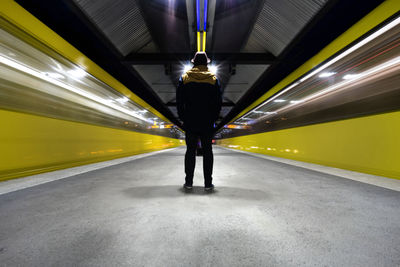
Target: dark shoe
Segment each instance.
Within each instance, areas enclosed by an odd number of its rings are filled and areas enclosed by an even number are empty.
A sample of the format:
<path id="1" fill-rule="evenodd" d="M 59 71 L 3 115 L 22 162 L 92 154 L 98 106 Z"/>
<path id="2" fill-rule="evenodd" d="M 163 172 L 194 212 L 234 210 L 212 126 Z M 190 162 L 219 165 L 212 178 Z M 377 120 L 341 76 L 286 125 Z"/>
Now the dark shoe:
<path id="1" fill-rule="evenodd" d="M 183 186 L 184 189 L 192 189 L 193 187 L 193 186 L 185 183 Z"/>
<path id="2" fill-rule="evenodd" d="M 210 185 L 205 186 L 205 190 L 208 191 L 210 191 L 214 189 L 214 185 L 212 184 Z"/>

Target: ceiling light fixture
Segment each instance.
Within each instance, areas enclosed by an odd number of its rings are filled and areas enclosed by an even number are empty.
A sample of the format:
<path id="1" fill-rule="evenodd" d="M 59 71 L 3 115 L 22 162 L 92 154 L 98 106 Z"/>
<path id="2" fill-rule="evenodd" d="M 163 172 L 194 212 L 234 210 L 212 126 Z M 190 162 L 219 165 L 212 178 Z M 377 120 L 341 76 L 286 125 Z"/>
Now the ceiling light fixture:
<path id="1" fill-rule="evenodd" d="M 335 72 L 325 72 L 323 73 L 322 73 L 318 76 L 321 78 L 329 77 L 334 75 L 337 73 Z"/>
<path id="2" fill-rule="evenodd" d="M 49 77 L 56 79 L 65 79 L 65 76 L 62 75 L 58 73 L 47 73 L 45 72 L 44 74 Z"/>
<path id="3" fill-rule="evenodd" d="M 342 79 L 347 80 L 354 79 L 358 77 L 360 75 L 358 74 L 348 74 L 342 77 L 344 78 Z"/>
<path id="4" fill-rule="evenodd" d="M 116 99 L 116 101 L 122 104 L 124 104 L 128 102 L 129 100 L 129 98 L 125 97 L 120 98 Z"/>
<path id="5" fill-rule="evenodd" d="M 268 103 L 272 101 L 276 98 L 278 97 L 287 91 L 291 89 L 299 84 L 300 83 L 296 82 L 294 83 L 278 93 L 274 96 L 268 99 L 259 106 L 257 107 L 260 108 Z"/>
<path id="6" fill-rule="evenodd" d="M 183 67 L 183 74 L 184 74 L 193 68 L 192 67 L 190 64 L 185 64 Z"/>
<path id="7" fill-rule="evenodd" d="M 213 74 L 216 75 L 218 71 L 218 67 L 216 65 L 212 65 L 208 67 L 209 71 Z"/>
<path id="8" fill-rule="evenodd" d="M 82 69 L 78 68 L 75 68 L 77 69 L 67 71 L 67 73 L 71 75 L 76 78 L 82 78 L 86 76 L 87 72 Z"/>

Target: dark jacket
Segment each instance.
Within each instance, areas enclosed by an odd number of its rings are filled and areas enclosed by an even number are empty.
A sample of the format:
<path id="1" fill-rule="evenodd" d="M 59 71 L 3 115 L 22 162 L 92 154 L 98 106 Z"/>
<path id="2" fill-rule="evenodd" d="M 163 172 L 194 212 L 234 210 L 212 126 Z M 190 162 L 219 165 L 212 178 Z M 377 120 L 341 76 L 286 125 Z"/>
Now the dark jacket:
<path id="1" fill-rule="evenodd" d="M 220 84 L 215 75 L 208 70 L 207 66 L 201 65 L 193 67 L 180 78 L 177 90 L 177 106 L 179 118 L 184 122 L 184 130 L 195 132 L 208 132 L 214 130 L 214 124 L 218 117 L 221 109 L 222 101 L 221 89 Z"/>

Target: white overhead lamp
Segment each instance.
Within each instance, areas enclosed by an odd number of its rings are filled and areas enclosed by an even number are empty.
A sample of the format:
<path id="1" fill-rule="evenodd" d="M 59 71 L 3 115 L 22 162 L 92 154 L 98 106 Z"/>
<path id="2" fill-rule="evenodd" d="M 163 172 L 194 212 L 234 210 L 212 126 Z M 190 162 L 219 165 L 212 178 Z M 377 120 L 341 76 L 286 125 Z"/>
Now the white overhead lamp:
<path id="1" fill-rule="evenodd" d="M 324 72 L 320 74 L 319 77 L 322 78 L 328 77 L 332 76 L 336 74 L 336 72 Z"/>
<path id="2" fill-rule="evenodd" d="M 185 64 L 183 67 L 183 72 L 182 70 L 183 74 L 187 72 L 192 69 L 192 65 L 190 64 Z"/>
<path id="3" fill-rule="evenodd" d="M 287 91 L 291 89 L 299 84 L 299 82 L 296 82 L 292 84 L 285 89 L 281 91 L 274 96 L 268 99 L 264 102 L 257 108 L 259 108 L 263 106 L 272 101 Z"/>
<path id="4" fill-rule="evenodd" d="M 218 66 L 214 65 L 210 65 L 208 68 L 211 73 L 215 75 L 217 74 L 218 70 Z"/>
<path id="5" fill-rule="evenodd" d="M 48 72 L 50 73 L 46 72 L 44 74 L 49 77 L 56 79 L 65 79 L 65 76 L 62 75 L 58 73 L 56 73 Z"/>
<path id="6" fill-rule="evenodd" d="M 81 78 L 85 77 L 87 73 L 83 69 L 77 68 L 73 69 L 75 70 L 71 70 L 67 71 L 67 73 L 76 78 Z"/>
<path id="7" fill-rule="evenodd" d="M 260 114 L 276 114 L 276 112 L 262 111 L 253 111 L 253 113 Z"/>
<path id="8" fill-rule="evenodd" d="M 129 100 L 129 98 L 125 97 L 120 98 L 116 99 L 116 101 L 122 104 L 124 104 L 128 102 Z"/>
<path id="9" fill-rule="evenodd" d="M 277 112 L 262 111 L 253 111 L 253 113 L 260 114 L 268 115 L 273 114 L 277 114 Z"/>
<path id="10" fill-rule="evenodd" d="M 344 80 L 349 80 L 357 78 L 359 75 L 360 74 L 347 74 L 344 76 L 343 77 Z"/>
<path id="11" fill-rule="evenodd" d="M 287 100 L 281 99 L 275 99 L 274 102 L 281 103 L 281 102 L 285 102 Z"/>

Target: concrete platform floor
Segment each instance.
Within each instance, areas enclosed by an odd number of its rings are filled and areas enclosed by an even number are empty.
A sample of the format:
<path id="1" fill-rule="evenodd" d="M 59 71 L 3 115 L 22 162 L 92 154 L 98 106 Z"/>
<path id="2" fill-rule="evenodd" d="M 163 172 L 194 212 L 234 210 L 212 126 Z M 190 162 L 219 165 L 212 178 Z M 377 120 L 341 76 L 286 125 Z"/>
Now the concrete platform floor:
<path id="1" fill-rule="evenodd" d="M 180 189 L 183 182 L 183 148 L 132 161 L 6 194 L 0 196 L 0 266 L 400 266 L 400 192 L 383 188 L 215 147 L 215 161 L 214 178 L 216 189 L 214 193 L 205 193 L 202 188 L 202 158 L 198 157 L 195 181 L 196 188 L 189 194 Z"/>

